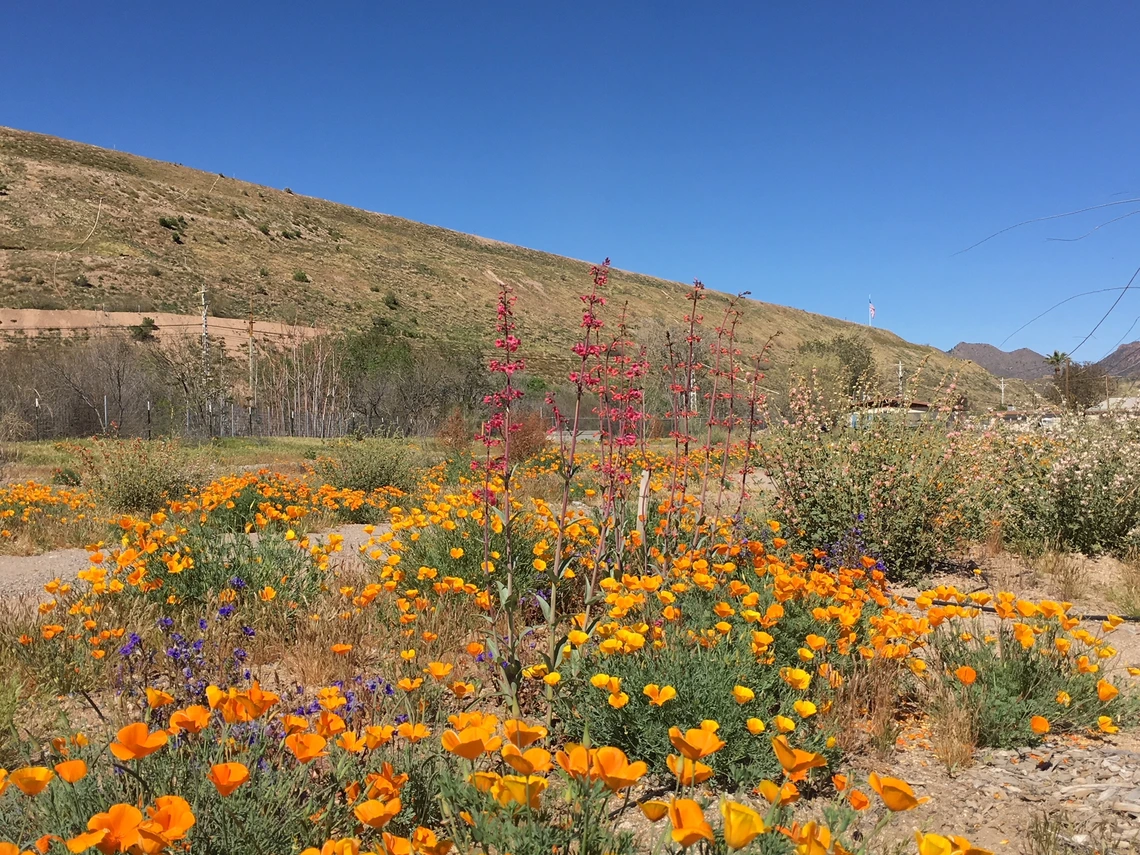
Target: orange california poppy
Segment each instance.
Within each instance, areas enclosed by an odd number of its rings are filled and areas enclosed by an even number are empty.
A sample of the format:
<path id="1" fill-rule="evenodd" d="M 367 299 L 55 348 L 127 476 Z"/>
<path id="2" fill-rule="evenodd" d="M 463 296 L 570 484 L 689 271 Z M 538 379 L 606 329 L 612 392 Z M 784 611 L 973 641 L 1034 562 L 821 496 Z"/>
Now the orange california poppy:
<path id="1" fill-rule="evenodd" d="M 868 784 L 882 799 L 888 809 L 896 812 L 909 810 L 929 800 L 928 797 L 917 798 L 909 784 L 900 779 L 891 777 L 882 777 L 873 771 L 868 777 Z"/>
<path id="2" fill-rule="evenodd" d="M 668 814 L 672 828 L 671 835 L 674 841 L 685 849 L 702 839 L 713 841 L 713 831 L 705 819 L 701 807 L 696 801 L 689 799 L 673 799 L 668 808 Z"/>
<path id="3" fill-rule="evenodd" d="M 110 743 L 110 749 L 114 756 L 122 761 L 142 759 L 154 753 L 167 744 L 168 734 L 164 731 L 149 732 L 146 723 L 138 722 L 126 726 L 120 729 L 117 734 L 117 741 Z"/>
<path id="4" fill-rule="evenodd" d="M 678 727 L 674 726 L 669 729 L 670 741 L 677 750 L 688 759 L 697 760 L 710 755 L 724 747 L 726 743 L 717 736 L 714 730 L 703 728 L 688 729 L 683 735 Z"/>
<path id="5" fill-rule="evenodd" d="M 732 849 L 740 849 L 748 845 L 754 838 L 768 830 L 760 814 L 751 808 L 739 803 L 726 800 L 721 803 L 721 812 L 724 819 L 723 832 L 726 844 Z"/>
<path id="6" fill-rule="evenodd" d="M 222 797 L 227 797 L 239 787 L 250 779 L 250 774 L 248 768 L 243 763 L 232 762 L 213 765 L 208 777 Z"/>
<path id="7" fill-rule="evenodd" d="M 8 776 L 8 781 L 26 795 L 33 796 L 37 795 L 44 791 L 55 775 L 52 770 L 41 766 L 30 766 L 14 770 Z"/>
<path id="8" fill-rule="evenodd" d="M 54 768 L 57 775 L 63 780 L 68 783 L 73 784 L 84 778 L 88 772 L 88 767 L 85 761 L 81 759 L 75 759 L 56 764 Z"/>
<path id="9" fill-rule="evenodd" d="M 369 799 L 354 808 L 354 814 L 358 820 L 373 829 L 383 828 L 386 824 L 399 814 L 402 808 L 401 798 L 397 796 L 387 801 L 383 801 L 376 799 Z"/>
<path id="10" fill-rule="evenodd" d="M 286 738 L 285 743 L 288 748 L 301 763 L 306 764 L 313 760 L 326 755 L 325 748 L 328 740 L 318 734 L 308 733 L 294 733 Z"/>

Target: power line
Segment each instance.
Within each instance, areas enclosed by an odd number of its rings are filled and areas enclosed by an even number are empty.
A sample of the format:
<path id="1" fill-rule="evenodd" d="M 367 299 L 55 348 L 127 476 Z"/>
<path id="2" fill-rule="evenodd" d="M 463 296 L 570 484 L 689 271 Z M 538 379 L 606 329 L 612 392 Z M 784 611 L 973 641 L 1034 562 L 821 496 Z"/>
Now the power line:
<path id="1" fill-rule="evenodd" d="M 1127 285 L 1123 287 L 1113 287 L 1094 290 L 1073 295 L 1057 303 L 1048 309 L 1031 319 L 1005 338 L 998 346 L 1003 347 L 1010 339 L 1041 318 L 1068 302 L 1077 298 L 1107 292 L 1127 290 Z"/>
<path id="2" fill-rule="evenodd" d="M 1070 357 L 1077 350 L 1087 342 L 1101 325 L 1109 316 L 1119 303 L 1125 294 L 1130 288 L 1138 275 L 1140 275 L 1140 267 L 1138 267 L 1127 284 L 1105 314 L 1100 320 L 1079 344 L 1069 352 Z"/>
<path id="3" fill-rule="evenodd" d="M 1140 203 L 1140 198 L 1130 198 L 1091 206 L 1063 213 L 1033 218 L 1015 224 L 1002 229 L 963 249 L 953 253 L 951 257 L 965 253 L 1003 234 L 1026 225 L 1075 215 L 1087 212 L 1125 204 L 1135 204 Z"/>

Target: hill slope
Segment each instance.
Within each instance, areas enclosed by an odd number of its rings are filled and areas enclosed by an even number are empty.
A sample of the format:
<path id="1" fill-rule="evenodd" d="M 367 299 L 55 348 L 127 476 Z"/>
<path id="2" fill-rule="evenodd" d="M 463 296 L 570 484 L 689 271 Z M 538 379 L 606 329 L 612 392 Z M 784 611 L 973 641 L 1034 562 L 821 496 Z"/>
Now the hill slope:
<path id="1" fill-rule="evenodd" d="M 1140 379 L 1140 340 L 1120 345 L 1115 351 L 1107 356 L 1098 363 L 1111 376 L 1134 380 Z"/>
<path id="2" fill-rule="evenodd" d="M 1029 381 L 1051 376 L 1052 372 L 1043 355 L 1027 348 L 1007 352 L 989 344 L 960 342 L 948 351 L 949 355 L 959 359 L 973 361 L 995 376 Z"/>
<path id="3" fill-rule="evenodd" d="M 578 332 L 581 294 L 589 280 L 585 263 L 229 178 L 37 134 L 0 128 L 0 306 L 18 308 L 195 313 L 205 285 L 213 315 L 244 318 L 251 304 L 256 318 L 335 329 L 364 324 L 379 314 L 413 340 L 485 341 L 493 319 L 495 294 L 503 280 L 517 289 L 520 327 L 531 364 L 548 373 L 563 366 Z M 997 403 L 997 381 L 979 365 L 961 362 L 932 347 L 910 344 L 892 333 L 772 304 L 749 300 L 741 327 L 741 347 L 754 352 L 776 333 L 772 372 L 778 374 L 790 351 L 806 341 L 848 333 L 869 343 L 887 382 L 899 360 L 909 374 L 925 360 L 931 384 L 953 373 L 975 408 Z M 684 285 L 615 269 L 608 296 L 614 309 L 627 301 L 632 328 L 646 340 L 659 338 L 661 329 L 678 325 L 686 309 Z M 709 329 L 718 322 L 728 298 L 712 292 L 702 306 Z M 1007 401 L 1020 395 L 1007 384 Z"/>

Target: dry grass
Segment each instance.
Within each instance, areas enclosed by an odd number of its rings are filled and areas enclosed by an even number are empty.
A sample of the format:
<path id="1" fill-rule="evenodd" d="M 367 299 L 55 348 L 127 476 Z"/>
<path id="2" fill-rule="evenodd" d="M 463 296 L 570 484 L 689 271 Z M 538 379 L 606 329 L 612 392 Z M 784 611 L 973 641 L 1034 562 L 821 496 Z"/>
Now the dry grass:
<path id="1" fill-rule="evenodd" d="M 838 689 L 829 715 L 834 718 L 832 732 L 837 734 L 840 746 L 846 754 L 854 756 L 870 751 L 879 758 L 887 757 L 893 750 L 902 731 L 901 715 L 903 699 L 901 695 L 903 667 L 898 661 L 875 658 L 858 667 Z"/>
<path id="2" fill-rule="evenodd" d="M 583 262 L 365 211 L 212 174 L 26 132 L 0 129 L 0 170 L 8 187 L 0 223 L 9 251 L 0 257 L 0 287 L 10 308 L 196 313 L 199 283 L 209 282 L 212 311 L 220 317 L 245 318 L 252 298 L 255 317 L 334 329 L 359 325 L 378 315 L 416 343 L 474 343 L 486 328 L 472 319 L 494 320 L 494 297 L 502 281 L 518 290 L 517 312 L 529 367 L 541 374 L 564 369 L 574 358 L 569 349 L 579 335 L 580 295 L 589 275 Z M 848 333 L 869 343 L 882 370 L 899 360 L 912 367 L 929 358 L 920 395 L 928 395 L 941 377 L 957 373 L 957 386 L 977 408 L 997 405 L 999 392 L 992 376 L 975 364 L 958 361 L 931 347 L 911 344 L 886 331 L 776 305 L 748 302 L 737 345 L 751 353 L 779 331 L 772 355 L 773 377 L 780 374 L 802 342 Z M 625 304 L 636 333 L 657 342 L 668 324 L 679 324 L 685 310 L 684 285 L 614 269 L 607 291 L 613 305 Z M 719 318 L 729 298 L 710 289 L 702 307 L 707 319 Z M 180 245 L 158 219 L 179 216 L 188 222 Z M 1007 396 L 1032 399 L 1024 384 L 1006 384 Z M 298 268 L 308 273 L 309 283 L 293 280 Z M 92 234 L 99 199 L 104 213 Z M 86 239 L 81 253 L 65 252 Z M 73 284 L 81 274 L 91 287 Z"/>
<path id="3" fill-rule="evenodd" d="M 1120 843 L 1119 835 L 1112 827 L 1111 821 L 1097 818 L 1079 818 L 1065 811 L 1040 811 L 1031 818 L 1027 828 L 1025 840 L 1021 846 L 1021 855 L 1108 855 L 1121 851 L 1118 847 Z"/>
<path id="4" fill-rule="evenodd" d="M 948 690 L 941 681 L 934 681 L 934 685 L 925 703 L 931 748 L 934 755 L 952 777 L 956 772 L 972 765 L 977 744 L 977 712 L 962 703 L 961 699 Z"/>
<path id="5" fill-rule="evenodd" d="M 1059 595 L 1063 600 L 1072 601 L 1084 598 L 1089 592 L 1088 574 L 1085 559 L 1081 556 L 1059 551 L 1051 548 L 1046 550 L 1034 562 L 1035 569 L 1053 582 Z"/>
<path id="6" fill-rule="evenodd" d="M 1140 617 L 1140 549 L 1134 549 L 1120 561 L 1120 579 L 1111 592 L 1112 599 L 1119 607 L 1121 614 L 1132 617 Z"/>

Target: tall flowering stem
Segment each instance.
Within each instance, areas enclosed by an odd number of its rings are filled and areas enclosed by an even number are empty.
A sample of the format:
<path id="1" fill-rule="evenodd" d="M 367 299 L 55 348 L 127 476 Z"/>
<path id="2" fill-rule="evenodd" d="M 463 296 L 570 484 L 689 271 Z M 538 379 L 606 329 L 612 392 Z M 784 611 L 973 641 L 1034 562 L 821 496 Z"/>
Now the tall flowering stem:
<path id="1" fill-rule="evenodd" d="M 648 370 L 645 348 L 631 340 L 626 320 L 626 306 L 624 308 L 614 337 L 604 349 L 596 389 L 598 404 L 596 410 L 600 425 L 600 454 L 597 466 L 603 484 L 602 521 L 595 562 L 594 577 L 602 568 L 602 558 L 609 530 L 613 530 L 615 559 L 620 565 L 626 544 L 623 525 L 628 517 L 628 489 L 633 479 L 630 456 L 639 445 L 644 446 L 644 426 L 645 419 L 643 380 Z"/>
<path id="2" fill-rule="evenodd" d="M 705 297 L 705 285 L 699 280 L 695 280 L 686 298 L 691 304 L 685 316 L 686 332 L 682 342 L 667 332 L 666 339 L 667 362 L 665 369 L 668 376 L 671 403 L 667 416 L 671 422 L 670 438 L 673 442 L 673 458 L 670 479 L 670 492 L 665 509 L 665 529 L 663 533 L 663 546 L 666 557 L 674 552 L 679 536 L 691 461 L 691 446 L 696 440 L 693 431 L 693 421 L 700 416 L 696 407 L 700 384 L 699 376 L 705 365 L 700 361 L 701 327 L 703 316 L 699 312 L 700 303 Z"/>
<path id="3" fill-rule="evenodd" d="M 588 293 L 580 296 L 583 306 L 581 339 L 571 348 L 579 361 L 568 375 L 575 392 L 573 411 L 569 416 L 563 413 L 552 396 L 548 396 L 547 403 L 551 406 L 558 434 L 561 463 L 562 492 L 557 523 L 557 531 L 548 599 L 539 605 L 544 609 L 548 633 L 547 667 L 553 671 L 558 669 L 566 638 L 559 637 L 557 608 L 558 586 L 561 579 L 573 577 L 566 558 L 566 529 L 573 481 L 577 471 L 576 455 L 581 421 L 586 395 L 598 385 L 600 357 L 605 347 L 601 344 L 601 331 L 604 325 L 599 313 L 607 301 L 601 292 L 608 282 L 610 259 L 606 258 L 602 264 L 591 266 L 592 285 Z M 553 686 L 548 684 L 546 693 L 548 702 L 548 726 L 553 712 Z"/>
<path id="4" fill-rule="evenodd" d="M 713 363 L 710 368 L 711 388 L 707 395 L 708 411 L 699 503 L 699 517 L 705 517 L 707 492 L 714 453 L 713 441 L 714 429 L 719 426 L 725 428 L 725 436 L 720 448 L 721 464 L 718 476 L 718 490 L 713 516 L 720 517 L 725 480 L 732 450 L 732 432 L 740 421 L 736 411 L 737 395 L 737 383 L 740 379 L 741 367 L 738 360 L 742 352 L 736 347 L 736 330 L 742 315 L 738 305 L 748 291 L 729 300 L 722 323 L 715 328 L 716 338 L 713 350 Z"/>
<path id="5" fill-rule="evenodd" d="M 518 354 L 521 342 L 516 332 L 513 309 L 516 298 L 505 283 L 499 293 L 497 308 L 495 354 L 488 363 L 490 374 L 502 376 L 501 386 L 483 398 L 489 409 L 489 416 L 476 438 L 484 445 L 484 458 L 481 466 L 473 461 L 473 467 L 481 467 L 483 478 L 481 496 L 483 507 L 483 571 L 488 574 L 496 573 L 495 560 L 501 561 L 505 583 L 496 580 L 500 608 L 505 616 L 506 632 L 501 648 L 492 628 L 488 645 L 503 671 L 503 689 L 513 711 L 518 714 L 518 689 L 522 668 L 517 653 L 519 634 L 515 623 L 519 602 L 519 593 L 515 584 L 514 561 L 512 550 L 512 516 L 510 456 L 511 436 L 520 426 L 512 422 L 513 405 L 524 393 L 514 385 L 515 375 L 524 370 L 525 362 Z M 501 556 L 494 555 L 491 548 L 492 533 L 504 533 L 504 548 Z"/>

